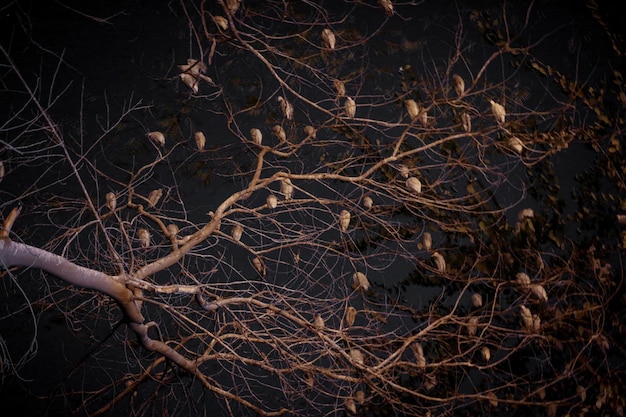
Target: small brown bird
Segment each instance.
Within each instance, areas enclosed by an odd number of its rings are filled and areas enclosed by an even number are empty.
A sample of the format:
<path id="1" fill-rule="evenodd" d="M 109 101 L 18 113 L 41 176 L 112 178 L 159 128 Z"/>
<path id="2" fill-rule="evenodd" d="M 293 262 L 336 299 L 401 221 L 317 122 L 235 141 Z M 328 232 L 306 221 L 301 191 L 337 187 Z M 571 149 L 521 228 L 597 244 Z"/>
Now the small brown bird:
<path id="1" fill-rule="evenodd" d="M 156 144 L 162 147 L 166 146 L 165 145 L 165 137 L 163 133 L 158 131 L 147 132 L 146 136 L 152 141 Z"/>
<path id="2" fill-rule="evenodd" d="M 325 48 L 332 50 L 336 49 L 335 48 L 336 43 L 336 39 L 335 35 L 331 29 L 326 28 L 322 31 L 322 35 L 321 35 L 323 43 Z"/>

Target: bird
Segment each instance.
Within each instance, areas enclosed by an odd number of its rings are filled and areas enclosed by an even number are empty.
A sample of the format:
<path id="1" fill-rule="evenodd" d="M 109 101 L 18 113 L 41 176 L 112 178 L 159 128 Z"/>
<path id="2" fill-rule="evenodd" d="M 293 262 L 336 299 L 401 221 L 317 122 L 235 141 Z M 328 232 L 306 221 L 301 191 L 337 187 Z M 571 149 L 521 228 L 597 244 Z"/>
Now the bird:
<path id="1" fill-rule="evenodd" d="M 357 413 L 357 410 L 356 405 L 353 399 L 349 397 L 344 400 L 344 406 L 348 412 L 349 414 L 353 415 Z"/>
<path id="2" fill-rule="evenodd" d="M 489 100 L 489 101 L 491 105 L 491 110 L 497 122 L 501 124 L 505 122 L 506 112 L 505 108 L 501 105 L 492 100 Z"/>
<path id="3" fill-rule="evenodd" d="M 146 136 L 152 141 L 156 144 L 164 148 L 166 139 L 163 133 L 158 131 L 147 132 Z"/>
<path id="4" fill-rule="evenodd" d="M 151 191 L 148 197 L 148 199 L 150 206 L 155 207 L 158 202 L 162 196 L 163 194 L 163 190 L 161 189 L 156 189 Z"/>
<path id="5" fill-rule="evenodd" d="M 340 227 L 342 232 L 347 232 L 350 223 L 351 215 L 347 210 L 342 210 L 339 217 L 340 221 Z"/>
<path id="6" fill-rule="evenodd" d="M 547 293 L 545 289 L 542 285 L 538 284 L 531 284 L 530 287 L 531 292 L 540 300 L 544 302 L 548 302 L 548 297 Z"/>
<path id="7" fill-rule="evenodd" d="M 530 278 L 527 274 L 523 272 L 516 273 L 516 277 L 515 282 L 524 289 L 528 289 L 530 286 L 531 282 Z"/>
<path id="8" fill-rule="evenodd" d="M 473 293 L 471 297 L 472 303 L 474 307 L 480 307 L 483 305 L 483 301 L 482 296 L 480 293 Z"/>
<path id="9" fill-rule="evenodd" d="M 373 201 L 371 197 L 369 196 L 365 196 L 362 200 L 362 204 L 364 208 L 368 210 L 372 208 L 373 206 Z"/>
<path id="10" fill-rule="evenodd" d="M 418 117 L 422 125 L 425 126 L 428 124 L 428 114 L 426 109 L 425 109 L 420 106 L 419 109 L 419 113 Z"/>
<path id="11" fill-rule="evenodd" d="M 514 136 L 513 136 L 508 139 L 508 146 L 512 149 L 517 153 L 520 154 L 522 153 L 524 148 L 523 146 L 523 142 L 518 138 Z"/>
<path id="12" fill-rule="evenodd" d="M 356 289 L 360 289 L 364 291 L 368 291 L 370 284 L 366 276 L 366 275 L 361 272 L 355 272 L 353 275 L 353 288 Z"/>
<path id="13" fill-rule="evenodd" d="M 408 114 L 412 121 L 416 120 L 419 115 L 420 111 L 419 107 L 415 101 L 415 100 L 411 99 L 407 99 L 404 103 Z"/>
<path id="14" fill-rule="evenodd" d="M 336 42 L 336 38 L 334 33 L 331 29 L 325 28 L 322 32 L 321 37 L 325 48 L 333 50 L 335 49 Z"/>
<path id="15" fill-rule="evenodd" d="M 277 203 L 278 201 L 276 196 L 272 194 L 267 197 L 266 202 L 267 206 L 271 209 L 275 209 L 277 207 Z"/>
<path id="16" fill-rule="evenodd" d="M 110 192 L 105 195 L 106 200 L 106 203 L 108 207 L 111 211 L 115 211 L 116 207 L 116 197 L 115 193 L 111 192 Z"/>
<path id="17" fill-rule="evenodd" d="M 455 91 L 459 97 L 463 95 L 465 89 L 465 85 L 464 81 L 462 77 L 456 74 L 455 73 L 452 77 Z"/>
<path id="18" fill-rule="evenodd" d="M 348 306 L 345 311 L 344 320 L 347 326 L 350 327 L 354 324 L 356 317 L 357 312 L 355 308 L 351 306 Z"/>
<path id="19" fill-rule="evenodd" d="M 262 278 L 266 275 L 266 269 L 265 265 L 260 257 L 256 256 L 258 257 L 253 258 L 252 261 L 253 266 Z"/>
<path id="20" fill-rule="evenodd" d="M 471 117 L 468 112 L 463 112 L 461 115 L 461 120 L 463 128 L 466 132 L 470 132 L 471 130 L 472 125 L 471 124 Z"/>
<path id="21" fill-rule="evenodd" d="M 490 350 L 487 346 L 483 346 L 481 349 L 481 354 L 484 360 L 487 362 L 490 360 L 491 354 Z"/>
<path id="22" fill-rule="evenodd" d="M 477 331 L 477 326 L 480 320 L 476 317 L 472 317 L 468 320 L 467 329 L 468 334 L 471 338 L 475 336 Z"/>
<path id="23" fill-rule="evenodd" d="M 311 138 L 315 139 L 316 137 L 316 131 L 314 127 L 310 125 L 308 125 L 304 127 L 304 132 L 307 136 L 307 138 Z"/>
<path id="24" fill-rule="evenodd" d="M 218 16 L 220 15 L 216 16 L 213 16 L 213 20 L 218 27 L 225 31 L 226 30 L 228 29 L 229 23 L 227 19 L 222 16 Z"/>
<path id="25" fill-rule="evenodd" d="M 286 179 L 281 180 L 281 192 L 283 195 L 286 201 L 288 201 L 292 199 L 293 195 L 293 186 L 290 179 L 286 177 Z"/>
<path id="26" fill-rule="evenodd" d="M 445 273 L 446 269 L 446 264 L 445 260 L 442 255 L 435 251 L 432 255 L 433 260 L 434 258 L 435 264 L 439 273 Z"/>
<path id="27" fill-rule="evenodd" d="M 200 131 L 196 131 L 194 135 L 195 140 L 197 147 L 198 150 L 200 151 L 204 150 L 206 142 L 206 140 L 205 135 Z"/>
<path id="28" fill-rule="evenodd" d="M 354 100 L 350 97 L 346 97 L 346 101 L 345 102 L 344 107 L 346 114 L 347 117 L 351 119 L 355 117 L 356 111 L 356 104 Z"/>
<path id="29" fill-rule="evenodd" d="M 345 85 L 342 80 L 336 79 L 333 81 L 333 85 L 337 93 L 337 98 L 342 97 L 346 95 L 346 92 Z"/>
<path id="30" fill-rule="evenodd" d="M 234 226 L 233 227 L 231 232 L 232 236 L 232 237 L 235 242 L 239 242 L 242 236 L 243 232 L 243 226 L 242 226 L 238 224 Z"/>
<path id="31" fill-rule="evenodd" d="M 138 236 L 140 243 L 142 247 L 147 248 L 150 244 L 150 234 L 146 229 L 142 228 L 138 230 Z"/>
<path id="32" fill-rule="evenodd" d="M 430 251 L 432 247 L 432 235 L 428 232 L 424 232 L 422 240 L 422 244 L 424 248 L 428 251 Z"/>
<path id="33" fill-rule="evenodd" d="M 191 74 L 186 72 L 182 72 L 179 76 L 183 82 L 188 88 L 192 90 L 195 95 L 199 92 L 199 84 L 198 79 Z"/>
<path id="34" fill-rule="evenodd" d="M 321 315 L 317 314 L 315 314 L 314 317 L 314 321 L 313 325 L 316 330 L 321 331 L 324 329 L 325 325 L 324 319 L 323 319 Z"/>
<path id="35" fill-rule="evenodd" d="M 385 12 L 387 16 L 389 16 L 393 15 L 394 10 L 392 1 L 390 0 L 379 0 L 379 3 Z"/>
<path id="36" fill-rule="evenodd" d="M 420 194 L 422 190 L 422 186 L 421 182 L 418 178 L 414 177 L 411 177 L 406 180 L 406 185 L 408 189 L 416 193 L 416 194 Z"/>
<path id="37" fill-rule="evenodd" d="M 177 233 L 178 235 L 179 230 L 178 226 L 174 224 L 168 224 L 166 228 L 168 232 L 170 237 L 176 237 Z"/>
<path id="38" fill-rule="evenodd" d="M 273 132 L 279 140 L 281 142 L 287 141 L 286 140 L 286 133 L 283 127 L 279 125 L 275 125 L 272 129 Z"/>
<path id="39" fill-rule="evenodd" d="M 240 0 L 226 0 L 226 5 L 230 12 L 233 14 L 239 9 L 240 4 Z"/>
<path id="40" fill-rule="evenodd" d="M 521 313 L 521 317 L 524 324 L 524 327 L 529 330 L 533 329 L 533 319 L 532 315 L 530 311 L 526 306 L 522 305 L 520 307 Z"/>
<path id="41" fill-rule="evenodd" d="M 262 142 L 262 132 L 257 128 L 252 128 L 250 131 L 250 133 L 253 143 L 260 146 Z"/>
<path id="42" fill-rule="evenodd" d="M 284 116 L 287 120 L 291 120 L 293 116 L 293 107 L 289 101 L 283 97 L 282 96 L 278 96 L 278 101 L 280 105 L 281 110 Z"/>
<path id="43" fill-rule="evenodd" d="M 359 349 L 355 348 L 354 348 L 350 350 L 350 356 L 353 361 L 354 362 L 360 365 L 364 365 L 364 358 L 362 353 Z"/>

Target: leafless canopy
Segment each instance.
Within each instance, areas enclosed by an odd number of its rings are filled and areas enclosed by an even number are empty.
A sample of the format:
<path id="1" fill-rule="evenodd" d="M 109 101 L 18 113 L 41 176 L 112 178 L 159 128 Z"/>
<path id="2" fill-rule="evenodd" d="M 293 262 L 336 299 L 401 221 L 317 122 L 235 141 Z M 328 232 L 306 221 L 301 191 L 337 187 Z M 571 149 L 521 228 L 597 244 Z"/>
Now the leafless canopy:
<path id="1" fill-rule="evenodd" d="M 178 57 L 153 76 L 178 96 L 173 117 L 157 117 L 159 103 L 144 104 L 139 90 L 121 110 L 110 107 L 96 118 L 100 134 L 64 126 L 54 108 L 60 86 L 49 80 L 37 82 L 14 59 L 10 45 L 1 44 L 2 96 L 14 99 L 0 126 L 0 208 L 5 222 L 0 235 L 1 280 L 12 300 L 2 312 L 3 323 L 21 318 L 32 324 L 43 311 L 59 310 L 73 330 L 99 341 L 86 358 L 68 358 L 75 365 L 50 397 L 51 405 L 61 401 L 79 415 L 124 414 L 212 415 L 214 403 L 229 415 L 375 415 L 504 415 L 515 410 L 532 413 L 584 415 L 584 409 L 619 410 L 618 379 L 606 378 L 608 350 L 614 348 L 605 311 L 622 280 L 610 263 L 618 244 L 596 240 L 581 247 L 565 236 L 556 189 L 550 187 L 550 157 L 566 150 L 575 139 L 599 141 L 620 124 L 597 110 L 576 75 L 535 58 L 550 32 L 531 32 L 538 14 L 532 3 L 526 10 L 457 10 L 452 18 L 419 31 L 424 40 L 391 28 L 417 24 L 427 5 L 414 1 L 337 1 L 330 11 L 315 1 L 181 1 L 172 7 L 185 19 L 189 36 L 188 56 Z M 17 354 L 5 335 L 0 340 L 0 360 L 6 385 L 38 351 L 34 345 Z M 45 55 L 64 71 L 68 65 L 62 56 Z M 468 33 L 479 30 L 484 40 L 469 42 Z M 609 179 L 622 188 L 624 173 Z M 128 127 L 128 122 L 140 120 L 141 128 Z M 172 55 L 163 50 L 162 63 Z"/>

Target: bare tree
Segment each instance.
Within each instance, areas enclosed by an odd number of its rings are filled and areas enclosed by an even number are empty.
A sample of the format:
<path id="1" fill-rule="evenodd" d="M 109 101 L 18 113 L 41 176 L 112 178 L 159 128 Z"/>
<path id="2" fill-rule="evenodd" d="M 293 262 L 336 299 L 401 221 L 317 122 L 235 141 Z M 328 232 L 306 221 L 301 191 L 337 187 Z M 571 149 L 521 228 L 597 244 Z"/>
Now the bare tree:
<path id="1" fill-rule="evenodd" d="M 156 120 L 119 152 L 134 146 L 141 150 L 132 164 L 114 153 L 112 137 L 124 135 L 123 123 L 150 108 L 136 101 L 102 122 L 102 132 L 96 138 L 64 134 L 53 115 L 54 97 L 41 83 L 34 83 L 12 59 L 11 51 L 2 45 L 3 93 L 18 96 L 1 130 L 3 185 L 27 170 L 37 173 L 29 185 L 3 192 L 0 252 L 4 280 L 22 291 L 20 311 L 57 307 L 75 329 L 104 327 L 113 330 L 68 376 L 68 381 L 83 381 L 82 390 L 57 393 L 77 414 L 100 415 L 122 407 L 140 415 L 167 408 L 171 414 L 208 413 L 203 406 L 214 397 L 230 416 L 252 411 L 260 415 L 320 415 L 393 413 L 407 415 L 501 414 L 516 409 L 555 415 L 564 409 L 581 415 L 587 407 L 621 409 L 614 391 L 595 387 L 593 366 L 609 369 L 606 353 L 613 344 L 605 329 L 605 310 L 622 278 L 590 248 L 580 249 L 562 233 L 557 202 L 541 200 L 532 208 L 518 203 L 546 185 L 550 157 L 591 132 L 586 114 L 594 107 L 580 102 L 582 85 L 566 84 L 573 77 L 534 57 L 546 38 L 528 36 L 536 14 L 532 5 L 521 14 L 503 8 L 468 15 L 459 10 L 447 38 L 425 45 L 385 31 L 421 8 L 420 2 L 345 2 L 328 11 L 315 1 L 180 2 L 191 36 L 189 57 L 161 76 L 183 96 L 184 119 Z M 390 69 L 372 53 L 372 42 L 387 42 L 388 48 L 421 58 Z M 2 364 L 5 375 L 18 375 L 20 366 L 37 352 L 34 348 L 19 357 L 10 354 L 2 339 Z M 19 282 L 33 268 L 48 288 L 38 301 Z M 229 132 L 227 139 L 195 127 L 197 118 L 209 116 Z M 472 23 L 489 39 L 482 47 L 466 44 L 465 34 Z M 106 378 L 85 379 L 95 367 L 106 368 Z M 361 25 L 360 16 L 377 15 Z"/>

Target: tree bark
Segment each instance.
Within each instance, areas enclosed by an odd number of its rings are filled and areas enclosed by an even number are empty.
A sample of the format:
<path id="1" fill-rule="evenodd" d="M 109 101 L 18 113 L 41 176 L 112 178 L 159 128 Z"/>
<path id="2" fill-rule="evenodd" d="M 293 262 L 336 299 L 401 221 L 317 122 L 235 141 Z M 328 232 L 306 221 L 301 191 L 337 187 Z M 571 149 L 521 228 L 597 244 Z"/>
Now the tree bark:
<path id="1" fill-rule="evenodd" d="M 32 246 L 16 242 L 6 238 L 0 238 L 0 263 L 6 268 L 13 266 L 22 266 L 39 268 L 54 275 L 67 282 L 78 286 L 97 290 L 108 295 L 117 301 L 124 313 L 131 322 L 143 323 L 144 319 L 138 307 L 134 302 L 132 291 L 114 277 L 98 271 L 77 265 L 58 255 Z"/>

